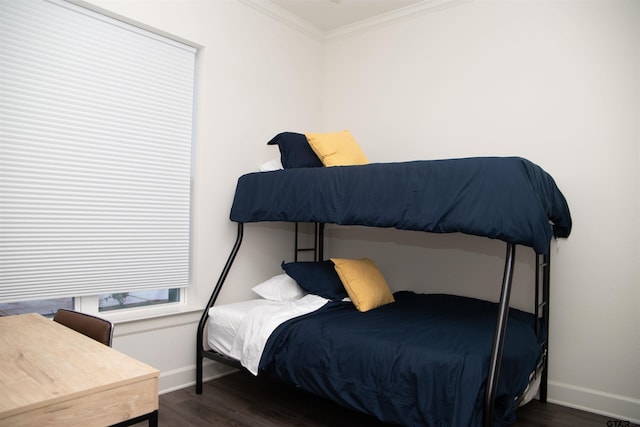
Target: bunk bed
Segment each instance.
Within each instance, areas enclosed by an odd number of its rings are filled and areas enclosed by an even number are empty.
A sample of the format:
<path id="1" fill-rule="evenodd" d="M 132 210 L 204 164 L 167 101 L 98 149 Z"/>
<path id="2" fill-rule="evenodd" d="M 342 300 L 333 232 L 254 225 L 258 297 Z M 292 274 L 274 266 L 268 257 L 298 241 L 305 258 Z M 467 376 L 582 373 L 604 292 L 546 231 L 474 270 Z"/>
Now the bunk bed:
<path id="1" fill-rule="evenodd" d="M 502 240 L 507 244 L 499 303 L 495 303 L 448 295 L 424 295 L 403 291 L 393 294 L 395 302 L 361 314 L 350 301 L 338 297 L 314 303 L 313 311 L 300 313 L 278 324 L 264 343 L 264 349 L 251 372 L 270 375 L 354 409 L 375 415 L 383 421 L 406 425 L 505 425 L 513 422 L 517 405 L 530 397 L 530 389 L 538 383 L 540 400 L 546 401 L 550 267 L 550 243 L 553 238 L 570 236 L 571 218 L 566 200 L 550 175 L 534 163 L 520 157 L 485 157 L 330 167 L 305 167 L 247 174 L 239 177 L 229 219 L 238 224 L 236 241 L 201 318 L 197 336 L 197 394 L 202 392 L 203 358 L 247 369 L 237 356 L 204 344 L 209 317 L 242 243 L 245 222 L 280 221 L 296 223 L 296 252 L 298 248 L 298 223 L 315 223 L 314 262 L 324 262 L 324 224 L 356 225 L 444 233 L 464 233 Z M 536 255 L 534 313 L 527 313 L 509 307 L 516 245 L 532 247 Z M 358 355 L 353 347 L 374 348 L 381 343 L 389 357 Z M 357 338 L 344 333 L 345 329 L 360 331 Z M 435 322 L 434 330 L 420 321 Z"/>

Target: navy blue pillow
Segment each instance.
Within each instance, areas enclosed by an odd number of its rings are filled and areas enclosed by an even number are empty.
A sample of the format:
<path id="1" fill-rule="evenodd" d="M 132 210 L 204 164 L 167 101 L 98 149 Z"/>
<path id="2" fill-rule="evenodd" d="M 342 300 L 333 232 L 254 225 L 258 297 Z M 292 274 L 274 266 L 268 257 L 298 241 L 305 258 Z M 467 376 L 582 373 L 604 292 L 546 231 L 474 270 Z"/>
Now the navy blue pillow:
<path id="1" fill-rule="evenodd" d="M 282 263 L 282 267 L 285 272 L 297 282 L 299 286 L 307 292 L 332 300 L 341 300 L 348 295 L 334 267 L 334 263 L 330 260 L 318 262 L 300 262 Z"/>
<path id="2" fill-rule="evenodd" d="M 322 167 L 323 165 L 310 146 L 305 135 L 303 134 L 291 132 L 282 132 L 277 135 L 266 144 L 273 145 L 277 144 L 279 148 L 281 156 L 281 163 L 285 169 L 293 168 L 314 167 Z"/>

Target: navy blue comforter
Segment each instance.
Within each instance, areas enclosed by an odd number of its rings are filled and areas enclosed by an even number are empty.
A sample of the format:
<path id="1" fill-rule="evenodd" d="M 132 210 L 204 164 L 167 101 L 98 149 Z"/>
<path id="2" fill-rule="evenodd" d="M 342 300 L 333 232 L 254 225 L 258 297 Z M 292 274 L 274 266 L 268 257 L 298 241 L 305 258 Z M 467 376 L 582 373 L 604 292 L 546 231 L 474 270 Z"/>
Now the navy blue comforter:
<path id="1" fill-rule="evenodd" d="M 331 302 L 316 312 L 286 322 L 275 330 L 268 341 L 260 363 L 261 372 L 359 411 L 371 414 L 384 421 L 409 426 L 481 426 L 485 386 L 497 313 L 496 304 L 469 298 L 449 295 L 429 295 L 402 291 L 395 294 L 396 302 L 361 314 L 350 302 Z M 508 321 L 495 410 L 496 425 L 510 425 L 515 419 L 514 398 L 522 393 L 541 355 L 541 348 L 535 337 L 533 316 L 511 308 Z"/>
<path id="2" fill-rule="evenodd" d="M 571 218 L 566 201 L 551 176 L 539 167 L 526 159 L 514 157 L 504 158 L 474 158 L 373 164 L 358 166 L 302 168 L 246 174 L 239 178 L 230 217 L 236 222 L 281 221 L 314 222 L 384 227 L 435 232 L 459 232 L 499 239 L 511 243 L 530 246 L 538 253 L 547 253 L 552 236 L 567 237 L 571 229 Z"/>

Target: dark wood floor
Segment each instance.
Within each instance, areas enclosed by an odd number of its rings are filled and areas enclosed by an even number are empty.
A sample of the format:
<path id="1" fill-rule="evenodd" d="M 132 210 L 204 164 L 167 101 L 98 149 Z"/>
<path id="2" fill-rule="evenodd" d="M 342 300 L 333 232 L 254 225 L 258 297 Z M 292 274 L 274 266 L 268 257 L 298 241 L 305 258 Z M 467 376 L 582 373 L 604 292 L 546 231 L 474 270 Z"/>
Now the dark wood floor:
<path id="1" fill-rule="evenodd" d="M 165 394 L 160 396 L 159 427 L 211 426 L 260 427 L 391 427 L 368 416 L 350 411 L 331 402 L 265 379 L 258 379 L 245 372 L 239 372 L 205 383 L 202 395 L 197 395 L 193 387 Z M 613 424 L 609 418 L 548 403 L 544 404 L 537 401 L 533 401 L 518 410 L 518 419 L 514 427 L 628 427 L 638 427 L 628 423 Z M 140 427 L 147 425 L 142 423 L 135 426 Z"/>

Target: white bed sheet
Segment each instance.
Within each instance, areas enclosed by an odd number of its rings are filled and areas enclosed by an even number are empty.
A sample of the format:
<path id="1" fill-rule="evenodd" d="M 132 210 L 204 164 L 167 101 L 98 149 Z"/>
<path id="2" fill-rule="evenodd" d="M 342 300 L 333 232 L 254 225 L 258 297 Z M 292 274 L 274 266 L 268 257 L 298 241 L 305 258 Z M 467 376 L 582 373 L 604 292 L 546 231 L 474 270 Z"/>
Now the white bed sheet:
<path id="1" fill-rule="evenodd" d="M 252 308 L 272 304 L 275 302 L 264 299 L 254 299 L 240 302 L 227 304 L 211 307 L 209 311 L 207 334 L 207 342 L 212 349 L 227 356 L 231 356 L 231 351 L 236 332 L 239 328 L 243 318 Z"/>
<path id="2" fill-rule="evenodd" d="M 252 374 L 257 375 L 259 362 L 266 343 L 271 334 L 279 325 L 288 320 L 315 311 L 330 301 L 311 293 L 299 299 L 292 301 L 274 301 L 262 299 L 257 299 L 211 307 L 209 311 L 207 342 L 212 349 L 237 360 Z"/>

